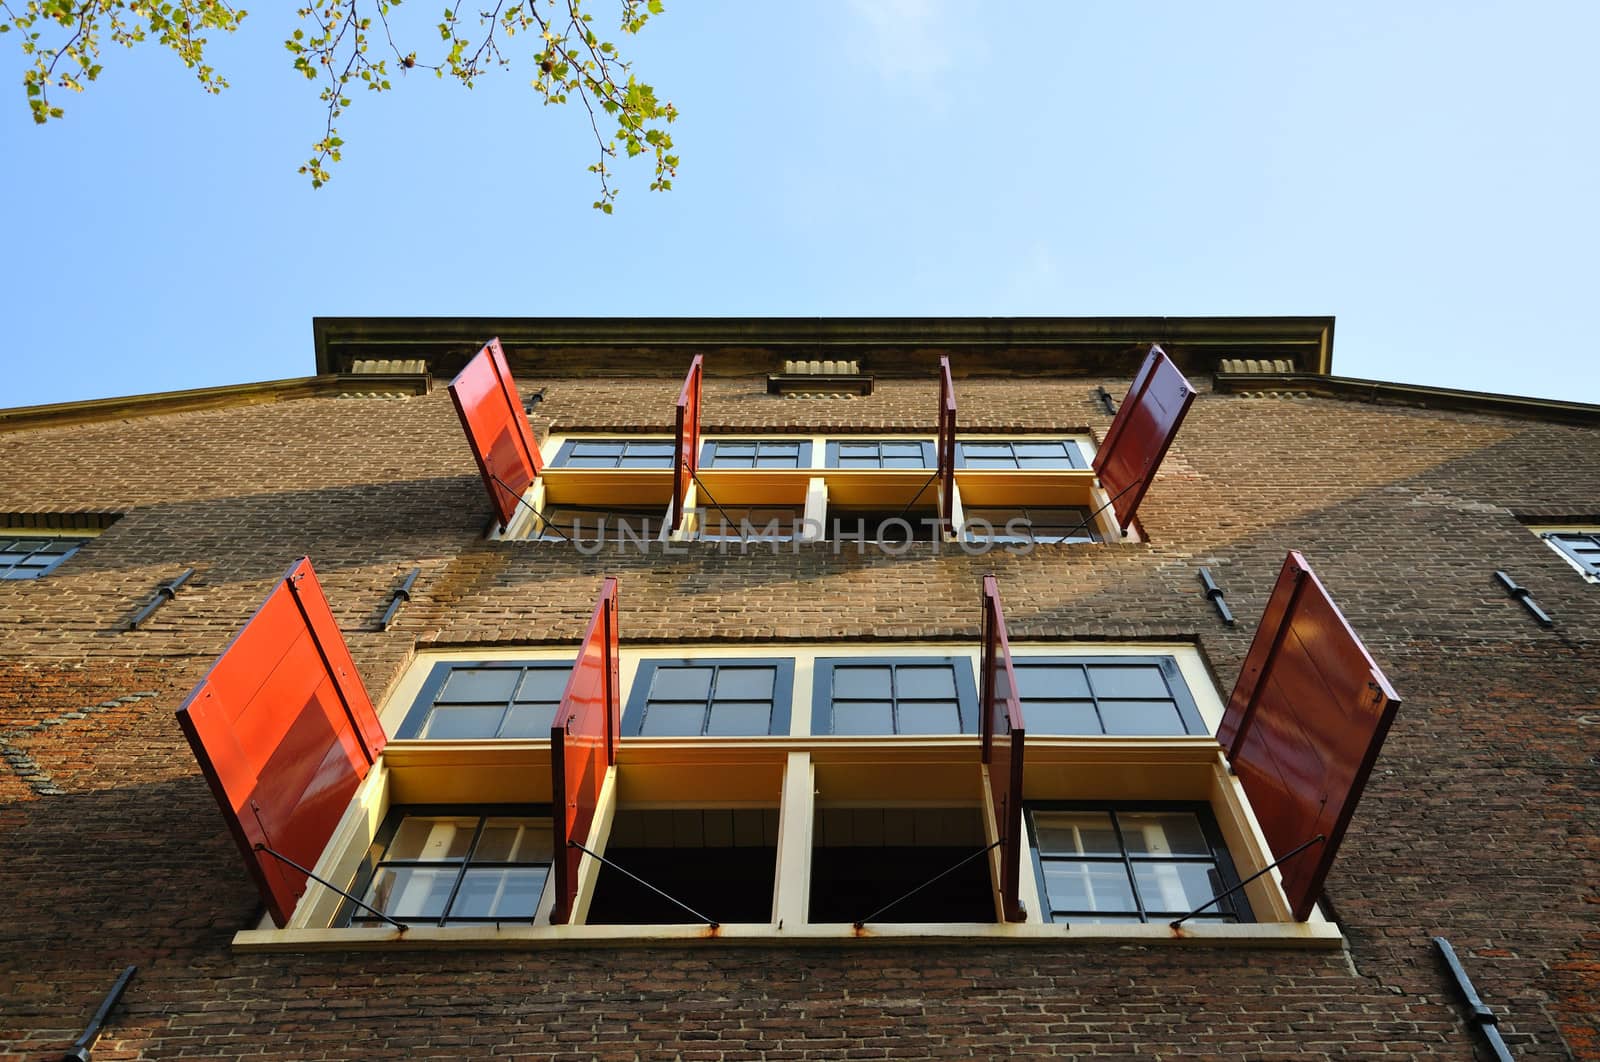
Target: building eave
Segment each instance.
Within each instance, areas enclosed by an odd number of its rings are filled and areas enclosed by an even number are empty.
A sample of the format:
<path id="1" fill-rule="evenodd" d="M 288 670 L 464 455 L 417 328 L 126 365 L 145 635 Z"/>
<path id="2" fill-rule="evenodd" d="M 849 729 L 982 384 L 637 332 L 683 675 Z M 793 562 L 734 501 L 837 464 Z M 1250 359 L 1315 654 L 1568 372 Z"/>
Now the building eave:
<path id="1" fill-rule="evenodd" d="M 1482 413 L 1588 426 L 1600 426 L 1600 405 L 1547 399 L 1306 373 L 1270 373 L 1266 372 L 1228 373 L 1219 372 L 1214 375 L 1214 391 L 1225 394 L 1272 392 L 1304 393 L 1309 396 L 1350 400 L 1382 405 Z"/>

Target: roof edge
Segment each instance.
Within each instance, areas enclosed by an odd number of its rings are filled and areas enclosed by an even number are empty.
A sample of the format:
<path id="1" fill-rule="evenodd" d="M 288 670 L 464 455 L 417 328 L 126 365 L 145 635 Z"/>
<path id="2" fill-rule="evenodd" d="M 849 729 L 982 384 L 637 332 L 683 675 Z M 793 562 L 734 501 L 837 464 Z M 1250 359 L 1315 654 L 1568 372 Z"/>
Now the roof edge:
<path id="1" fill-rule="evenodd" d="M 1333 316 L 1105 317 L 315 317 L 312 322 L 318 372 L 347 372 L 357 359 L 424 358 L 435 376 L 446 377 L 461 368 L 490 337 L 499 337 L 516 371 L 561 371 L 580 364 L 603 373 L 676 374 L 682 366 L 663 363 L 661 354 L 678 350 L 740 352 L 740 361 L 726 360 L 740 373 L 781 371 L 781 360 L 797 357 L 835 359 L 861 353 L 894 352 L 894 358 L 861 370 L 884 374 L 924 375 L 920 359 L 905 354 L 917 350 L 960 351 L 965 372 L 1013 371 L 1015 350 L 1061 348 L 1061 368 L 1099 369 L 1111 365 L 1132 375 L 1151 342 L 1164 344 L 1187 373 L 1211 373 L 1223 357 L 1291 356 L 1302 371 L 1330 373 L 1334 330 Z"/>
<path id="2" fill-rule="evenodd" d="M 117 419 L 276 402 L 315 397 L 329 397 L 349 393 L 427 394 L 432 382 L 427 375 L 393 374 L 328 374 L 316 376 L 228 385 L 205 388 L 0 409 L 0 433 L 31 428 L 65 426 Z"/>
<path id="3" fill-rule="evenodd" d="M 1262 391 L 1286 390 L 1304 392 L 1312 396 L 1359 401 L 1374 404 L 1484 413 L 1588 426 L 1600 426 L 1600 405 L 1548 399 L 1307 373 L 1219 373 L 1214 374 L 1214 388 L 1218 393 L 1235 394 Z"/>

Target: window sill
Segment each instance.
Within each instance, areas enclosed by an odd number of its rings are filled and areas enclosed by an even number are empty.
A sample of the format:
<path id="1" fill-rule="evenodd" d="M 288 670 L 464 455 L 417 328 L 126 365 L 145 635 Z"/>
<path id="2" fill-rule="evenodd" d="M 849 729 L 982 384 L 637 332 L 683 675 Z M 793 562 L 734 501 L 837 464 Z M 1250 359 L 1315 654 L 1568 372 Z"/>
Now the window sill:
<path id="1" fill-rule="evenodd" d="M 700 925 L 636 926 L 527 926 L 415 927 L 403 932 L 386 928 L 356 929 L 245 930 L 235 934 L 232 944 L 236 951 L 310 952 L 394 949 L 483 948 L 526 950 L 572 947 L 681 946 L 715 941 L 741 945 L 833 945 L 852 940 L 908 945 L 955 941 L 1018 945 L 1074 943 L 1118 945 L 1170 945 L 1324 950 L 1341 948 L 1345 941 L 1334 923 L 1321 921 L 1304 923 L 1186 924 L 1177 932 L 1162 924 L 1126 926 L 1066 926 L 1051 924 L 882 924 L 858 931 L 848 925 L 809 925 L 789 931 L 766 925 L 729 925 L 714 930 Z"/>

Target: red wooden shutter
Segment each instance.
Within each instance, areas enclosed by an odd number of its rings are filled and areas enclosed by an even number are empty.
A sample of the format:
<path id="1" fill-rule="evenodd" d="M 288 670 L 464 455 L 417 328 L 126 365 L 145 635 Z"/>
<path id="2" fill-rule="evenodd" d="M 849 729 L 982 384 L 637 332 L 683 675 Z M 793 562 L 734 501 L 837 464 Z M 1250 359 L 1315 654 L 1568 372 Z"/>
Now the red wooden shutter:
<path id="1" fill-rule="evenodd" d="M 569 840 L 591 846 L 591 829 L 608 767 L 615 763 L 620 733 L 617 580 L 607 576 L 563 696 L 551 737 L 556 900 L 551 920 L 559 925 L 570 921 L 578 885 L 578 869 L 583 853 L 567 844 Z"/>
<path id="2" fill-rule="evenodd" d="M 384 734 L 308 558 L 296 562 L 186 700 L 176 714 L 272 919 L 281 928 L 286 924 L 306 886 L 306 877 L 254 846 L 261 843 L 309 868 L 316 862 L 356 790 L 386 743 Z"/>
<path id="3" fill-rule="evenodd" d="M 1310 915 L 1401 700 L 1299 552 L 1289 552 L 1216 735 L 1247 794 L 1273 852 L 1284 853 L 1320 834 L 1326 842 L 1282 865 L 1283 884 L 1297 920 Z"/>
<path id="4" fill-rule="evenodd" d="M 703 355 L 695 355 L 676 404 L 676 429 L 674 459 L 673 514 L 673 528 L 680 531 L 684 525 L 683 509 L 689 486 L 697 472 L 700 448 L 701 430 L 700 426 L 703 368 Z"/>
<path id="5" fill-rule="evenodd" d="M 1152 346 L 1095 457 L 1094 468 L 1111 499 L 1112 509 L 1125 532 L 1197 393 L 1158 345 Z"/>
<path id="6" fill-rule="evenodd" d="M 523 494 L 543 469 L 539 449 L 497 337 L 489 341 L 448 386 L 502 530 L 508 526 Z"/>
<path id="7" fill-rule="evenodd" d="M 937 425 L 936 464 L 939 486 L 939 514 L 944 534 L 953 532 L 954 477 L 955 459 L 956 405 L 948 356 L 939 358 L 940 374 L 940 389 Z"/>
<path id="8" fill-rule="evenodd" d="M 1022 801 L 1025 731 L 1011 658 L 1008 637 L 995 576 L 987 575 L 982 579 L 983 637 L 981 672 L 982 761 L 989 765 L 989 778 L 1002 859 L 1001 895 L 1004 917 L 1011 922 L 1026 920 L 1019 896 L 1019 873 L 1023 847 Z"/>

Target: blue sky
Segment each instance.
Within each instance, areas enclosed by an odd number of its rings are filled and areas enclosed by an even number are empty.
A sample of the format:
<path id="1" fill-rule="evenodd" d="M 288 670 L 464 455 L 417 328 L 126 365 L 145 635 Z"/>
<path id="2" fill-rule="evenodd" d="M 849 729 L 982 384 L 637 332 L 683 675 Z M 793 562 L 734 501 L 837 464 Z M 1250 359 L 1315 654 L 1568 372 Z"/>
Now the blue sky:
<path id="1" fill-rule="evenodd" d="M 948 3 L 937 0 L 667 0 L 668 11 L 630 43 L 640 74 L 683 112 L 674 133 L 683 162 L 674 192 L 648 194 L 645 165 L 628 170 L 615 216 L 591 211 L 590 134 L 577 110 L 540 107 L 522 72 L 487 78 L 472 93 L 413 75 L 387 97 L 359 98 L 342 125 L 347 157 L 319 192 L 296 172 L 319 128 L 319 103 L 280 45 L 297 20 L 266 5 L 212 54 L 233 87 L 208 98 L 174 59 L 153 50 L 109 53 L 101 82 L 66 100 L 67 119 L 35 129 L 24 105 L 15 35 L 0 38 L 9 87 L 0 97 L 0 193 L 4 200 L 0 407 L 307 375 L 313 372 L 313 315 L 868 315 L 1335 314 L 1338 374 L 1600 402 L 1600 374 L 1589 348 L 1600 230 L 1592 45 L 1600 36 L 1600 4 L 1574 3 Z M 428 0 L 412 0 L 413 18 L 432 18 Z"/>

